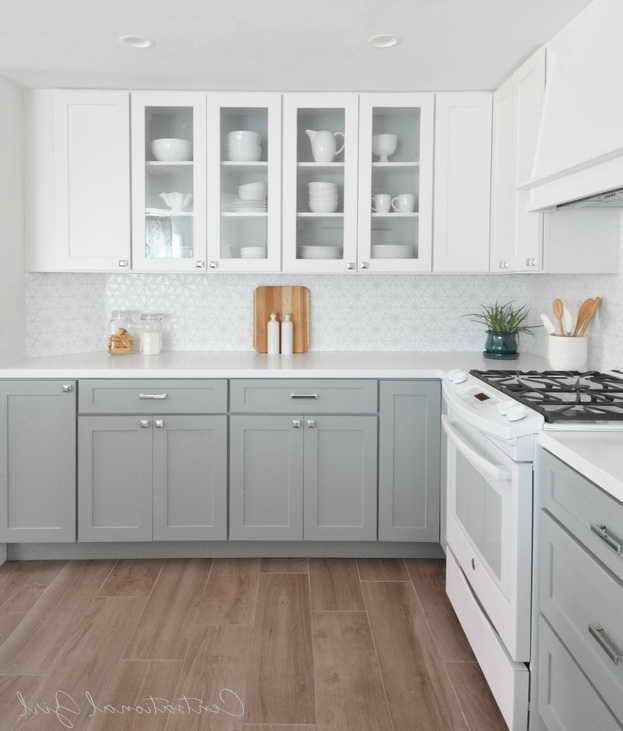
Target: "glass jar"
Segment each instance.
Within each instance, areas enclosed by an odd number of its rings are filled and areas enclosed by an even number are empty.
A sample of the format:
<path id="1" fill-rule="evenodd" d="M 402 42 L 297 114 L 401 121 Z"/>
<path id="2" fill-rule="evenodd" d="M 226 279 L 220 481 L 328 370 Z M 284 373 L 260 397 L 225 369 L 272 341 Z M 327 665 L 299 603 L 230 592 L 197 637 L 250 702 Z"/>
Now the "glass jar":
<path id="1" fill-rule="evenodd" d="M 160 313 L 145 313 L 141 316 L 140 337 L 140 352 L 145 355 L 157 355 L 161 353 L 163 336 L 163 327 L 165 315 Z"/>
<path id="2" fill-rule="evenodd" d="M 107 349 L 110 354 L 127 354 L 135 352 L 137 344 L 137 324 L 139 319 L 140 313 L 129 310 L 113 310 L 109 324 L 109 332 L 107 340 Z"/>

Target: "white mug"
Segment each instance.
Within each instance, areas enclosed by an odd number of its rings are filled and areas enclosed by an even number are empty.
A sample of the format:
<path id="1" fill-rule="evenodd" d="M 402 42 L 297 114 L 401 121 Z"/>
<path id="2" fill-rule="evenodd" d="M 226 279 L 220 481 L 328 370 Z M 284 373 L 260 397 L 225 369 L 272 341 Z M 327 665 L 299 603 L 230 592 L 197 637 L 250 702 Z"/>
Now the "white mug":
<path id="1" fill-rule="evenodd" d="M 378 213 L 387 213 L 390 211 L 392 202 L 391 195 L 384 193 L 379 194 L 372 195 L 372 211 Z"/>
<path id="2" fill-rule="evenodd" d="M 416 196 L 411 193 L 404 193 L 393 198 L 391 202 L 392 209 L 396 212 L 406 213 L 415 211 Z"/>

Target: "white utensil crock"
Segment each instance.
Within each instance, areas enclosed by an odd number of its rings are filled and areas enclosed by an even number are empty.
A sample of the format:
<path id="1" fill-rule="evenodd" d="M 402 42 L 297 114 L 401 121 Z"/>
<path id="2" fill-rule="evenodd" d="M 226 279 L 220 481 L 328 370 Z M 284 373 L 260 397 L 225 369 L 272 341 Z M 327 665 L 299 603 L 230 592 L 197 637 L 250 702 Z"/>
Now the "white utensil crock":
<path id="1" fill-rule="evenodd" d="M 555 335 L 550 335 L 548 338 L 548 357 L 550 365 L 553 370 L 569 370 L 586 371 L 588 364 L 588 339 L 586 336 L 580 337 L 571 337 Z"/>

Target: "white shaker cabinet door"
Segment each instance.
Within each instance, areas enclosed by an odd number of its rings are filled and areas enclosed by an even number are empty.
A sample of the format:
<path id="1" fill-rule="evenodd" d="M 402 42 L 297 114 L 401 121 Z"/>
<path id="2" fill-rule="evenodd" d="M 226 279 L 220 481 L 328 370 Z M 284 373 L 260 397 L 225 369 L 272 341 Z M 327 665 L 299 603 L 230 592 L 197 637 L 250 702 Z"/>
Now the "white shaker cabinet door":
<path id="1" fill-rule="evenodd" d="M 30 271 L 123 271 L 130 267 L 130 125 L 129 93 L 122 91 L 97 91 L 67 90 L 32 92 L 29 105 L 29 218 L 28 225 L 30 249 L 29 265 Z"/>
<path id="2" fill-rule="evenodd" d="M 488 92 L 455 92 L 436 94 L 435 173 L 435 195 L 433 267 L 436 272 L 489 272 L 490 251 L 491 147 L 492 121 L 492 94 Z"/>

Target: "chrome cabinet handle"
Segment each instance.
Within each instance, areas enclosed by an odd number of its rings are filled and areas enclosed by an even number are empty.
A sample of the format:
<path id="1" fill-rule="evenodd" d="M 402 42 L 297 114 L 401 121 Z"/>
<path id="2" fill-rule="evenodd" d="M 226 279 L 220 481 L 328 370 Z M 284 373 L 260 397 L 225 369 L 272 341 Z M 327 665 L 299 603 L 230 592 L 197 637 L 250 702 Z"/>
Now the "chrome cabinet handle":
<path id="1" fill-rule="evenodd" d="M 200 270 L 204 269 L 205 263 L 203 260 L 196 260 L 195 263 L 195 268 L 199 270 Z"/>
<path id="2" fill-rule="evenodd" d="M 307 428 L 311 429 L 315 428 L 317 424 L 315 420 L 313 419 L 308 419 L 306 422 L 306 424 Z"/>
<path id="3" fill-rule="evenodd" d="M 159 429 L 163 429 L 165 424 L 163 419 L 157 419 L 155 420 L 154 421 L 154 426 Z"/>
<path id="4" fill-rule="evenodd" d="M 158 393 L 154 394 L 146 393 L 139 393 L 138 398 L 142 400 L 164 400 L 168 398 L 168 393 Z"/>
<path id="5" fill-rule="evenodd" d="M 536 265 L 536 259 L 532 257 L 530 257 L 526 259 L 526 266 L 531 267 L 535 267 Z"/>
<path id="6" fill-rule="evenodd" d="M 295 429 L 299 429 L 301 426 L 301 420 L 297 419 L 293 419 L 291 423 L 293 428 Z"/>
<path id="7" fill-rule="evenodd" d="M 608 636 L 604 628 L 599 625 L 589 624 L 588 629 L 589 633 L 614 664 L 617 665 L 623 660 L 623 656 L 615 644 Z"/>
<path id="8" fill-rule="evenodd" d="M 319 399 L 319 395 L 316 393 L 303 393 L 299 394 L 295 393 L 288 394 L 290 399 Z"/>
<path id="9" fill-rule="evenodd" d="M 591 524 L 590 527 L 591 531 L 595 534 L 614 552 L 619 556 L 623 551 L 623 543 L 610 532 L 606 525 Z"/>
<path id="10" fill-rule="evenodd" d="M 347 264 L 347 270 L 352 271 L 355 269 L 355 264 L 354 262 L 350 262 L 348 263 Z"/>
<path id="11" fill-rule="evenodd" d="M 118 262 L 118 266 L 121 268 L 127 268 L 129 265 L 129 261 L 126 259 L 119 259 Z"/>
<path id="12" fill-rule="evenodd" d="M 369 262 L 364 261 L 364 262 L 361 263 L 361 268 L 362 270 L 366 270 L 369 269 Z"/>
<path id="13" fill-rule="evenodd" d="M 507 269 L 509 265 L 507 261 L 503 260 L 502 259 L 499 263 L 499 268 L 502 269 Z"/>
<path id="14" fill-rule="evenodd" d="M 72 384 L 63 384 L 62 389 L 62 390 L 64 393 L 68 393 L 72 392 L 74 387 L 73 386 Z"/>
<path id="15" fill-rule="evenodd" d="M 140 419 L 139 422 L 140 427 L 144 429 L 152 427 L 151 426 L 151 421 L 147 419 Z"/>
<path id="16" fill-rule="evenodd" d="M 217 267 L 217 262 L 213 261 L 210 261 L 208 264 L 208 268 L 211 269 L 216 269 Z"/>

